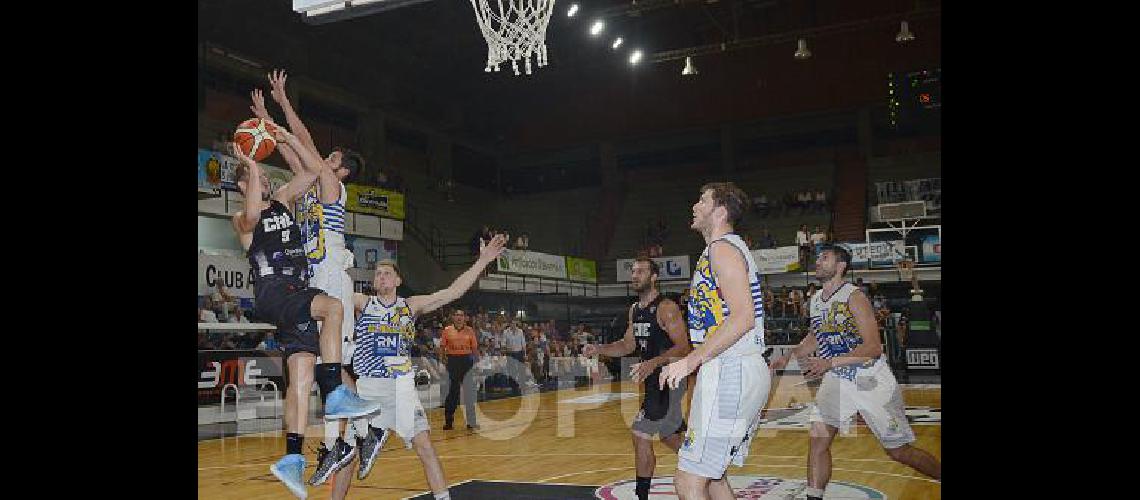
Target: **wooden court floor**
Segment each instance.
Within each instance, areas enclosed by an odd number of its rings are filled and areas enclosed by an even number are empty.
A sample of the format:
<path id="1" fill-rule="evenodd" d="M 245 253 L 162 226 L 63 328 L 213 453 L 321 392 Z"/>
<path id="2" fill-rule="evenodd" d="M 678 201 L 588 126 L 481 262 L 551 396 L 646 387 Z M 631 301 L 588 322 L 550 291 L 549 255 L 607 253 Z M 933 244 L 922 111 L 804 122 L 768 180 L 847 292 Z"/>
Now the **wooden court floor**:
<path id="1" fill-rule="evenodd" d="M 549 392 L 479 404 L 481 429 L 478 433 L 465 430 L 462 407 L 457 412 L 455 430 L 442 431 L 443 409 L 428 410 L 433 443 L 450 485 L 473 479 L 537 483 L 600 485 L 634 478 L 633 447 L 628 426 L 638 411 L 637 397 L 604 401 L 621 393 L 637 393 L 638 386 L 625 382 Z M 284 452 L 284 432 L 279 431 L 202 441 L 198 443 L 198 498 L 241 499 L 295 499 L 267 470 Z M 871 487 L 891 499 L 941 499 L 941 485 L 890 459 L 865 425 L 857 425 L 850 435 L 838 435 L 833 445 L 833 480 Z M 354 480 L 348 499 L 404 499 L 429 491 L 417 457 L 398 436 L 391 436 L 371 473 L 364 481 Z M 800 482 L 806 477 L 807 431 L 798 429 L 759 429 L 744 467 L 729 467 L 729 475 L 774 476 Z M 767 408 L 781 408 L 793 402 L 810 402 L 812 391 L 797 375 L 778 377 Z M 913 425 L 918 441 L 914 444 L 941 459 L 941 425 Z M 910 389 L 903 389 L 906 405 L 942 408 L 940 388 Z M 656 442 L 657 467 L 655 476 L 672 476 L 678 459 L 671 450 Z M 306 431 L 305 450 L 308 466 L 304 478 L 311 476 L 322 428 L 312 424 Z M 309 487 L 309 498 L 329 498 L 330 486 Z"/>

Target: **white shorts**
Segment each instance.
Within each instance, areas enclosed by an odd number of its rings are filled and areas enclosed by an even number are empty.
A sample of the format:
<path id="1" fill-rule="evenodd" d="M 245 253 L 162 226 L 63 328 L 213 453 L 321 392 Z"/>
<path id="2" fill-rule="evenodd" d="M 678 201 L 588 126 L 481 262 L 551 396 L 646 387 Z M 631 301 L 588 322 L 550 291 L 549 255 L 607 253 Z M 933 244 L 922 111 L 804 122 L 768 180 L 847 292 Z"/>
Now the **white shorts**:
<path id="1" fill-rule="evenodd" d="M 760 412 L 767 402 L 771 383 L 768 367 L 761 354 L 751 354 L 746 356 L 717 357 L 701 366 L 697 377 L 689 415 L 689 427 L 679 453 L 678 469 L 710 479 L 718 479 L 725 475 L 729 462 L 742 467 L 749 452 L 751 440 L 760 421 Z"/>
<path id="2" fill-rule="evenodd" d="M 329 253 L 324 261 L 314 267 L 314 274 L 309 281 L 309 287 L 320 289 L 330 296 L 340 300 L 344 309 L 344 318 L 342 322 L 342 351 L 341 356 L 342 364 L 350 364 L 354 347 L 353 343 L 355 320 L 353 299 L 354 289 L 352 279 L 345 270 L 344 264 L 351 265 L 352 258 L 351 253 L 341 249 L 329 249 Z"/>
<path id="3" fill-rule="evenodd" d="M 407 448 L 411 448 L 413 438 L 419 433 L 430 429 L 429 423 L 415 388 L 414 376 L 406 375 L 395 379 L 383 378 L 362 377 L 357 380 L 357 392 L 361 398 L 369 400 L 379 400 L 382 404 L 380 411 L 369 422 L 372 427 L 393 430 L 404 439 Z"/>
<path id="4" fill-rule="evenodd" d="M 893 449 L 915 442 L 915 436 L 906 416 L 901 390 L 888 365 L 881 358 L 869 368 L 857 370 L 855 382 L 830 374 L 826 375 L 819 389 L 809 418 L 809 422 L 820 422 L 846 432 L 856 412 L 861 415 L 884 448 Z"/>

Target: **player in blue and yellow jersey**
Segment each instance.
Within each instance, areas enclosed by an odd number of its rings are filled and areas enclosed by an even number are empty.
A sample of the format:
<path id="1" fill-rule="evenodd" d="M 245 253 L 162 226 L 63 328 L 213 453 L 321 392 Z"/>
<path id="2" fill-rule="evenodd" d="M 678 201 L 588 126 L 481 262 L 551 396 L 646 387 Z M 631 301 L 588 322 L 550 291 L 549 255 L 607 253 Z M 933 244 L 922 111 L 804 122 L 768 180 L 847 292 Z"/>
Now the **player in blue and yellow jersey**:
<path id="1" fill-rule="evenodd" d="M 699 231 L 708 245 L 698 259 L 693 275 L 687 308 L 689 336 L 694 348 L 690 354 L 664 368 L 660 376 L 660 385 L 674 388 L 699 366 L 688 419 L 689 426 L 680 450 L 675 483 L 678 496 L 683 499 L 734 498 L 726 473 L 728 464 L 743 465 L 763 407 L 768 398 L 771 377 L 763 355 L 765 350 L 761 274 L 746 244 L 733 230 L 747 209 L 749 197 L 732 183 L 711 183 L 701 187 L 699 200 L 693 207 L 692 229 Z"/>
<path id="2" fill-rule="evenodd" d="M 508 236 L 500 234 L 481 245 L 479 259 L 448 287 L 435 293 L 404 298 L 397 295 L 397 289 L 403 282 L 397 265 L 390 261 L 377 264 L 373 284 L 376 294 L 371 296 L 358 293 L 354 295 L 356 348 L 352 358 L 353 371 L 360 377 L 356 383 L 363 399 L 382 402 L 380 414 L 370 420 L 367 440 L 379 441 L 379 445 L 363 444 L 361 450 L 379 450 L 391 430 L 403 437 L 408 448 L 414 448 L 422 464 L 429 486 L 437 500 L 450 499 L 443 471 L 428 434 L 429 425 L 415 388 L 410 351 L 415 336 L 414 323 L 417 316 L 433 311 L 460 298 L 477 280 L 484 269 L 501 254 Z M 362 452 L 358 478 L 363 479 L 372 467 L 377 455 Z"/>
<path id="3" fill-rule="evenodd" d="M 783 368 L 793 355 L 800 359 L 807 378 L 823 377 L 810 417 L 810 448 L 808 460 L 807 499 L 821 500 L 831 475 L 830 445 L 839 428 L 847 428 L 856 412 L 860 414 L 891 458 L 935 479 L 940 479 L 941 463 L 927 452 L 912 446 L 915 436 L 906 417 L 901 390 L 884 357 L 878 325 L 869 300 L 858 287 L 843 280 L 851 261 L 850 253 L 844 247 L 827 245 L 820 250 L 816 263 L 816 274 L 823 288 L 812 296 L 810 307 L 811 332 L 790 353 L 772 361 L 773 370 Z"/>

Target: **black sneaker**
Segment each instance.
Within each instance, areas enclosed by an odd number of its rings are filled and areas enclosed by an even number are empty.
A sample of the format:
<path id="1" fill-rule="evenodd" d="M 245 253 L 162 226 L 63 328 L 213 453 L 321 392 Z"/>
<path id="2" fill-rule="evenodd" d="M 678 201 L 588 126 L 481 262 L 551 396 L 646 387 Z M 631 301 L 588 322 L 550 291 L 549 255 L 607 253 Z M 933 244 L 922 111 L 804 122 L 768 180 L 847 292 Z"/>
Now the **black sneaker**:
<path id="1" fill-rule="evenodd" d="M 309 485 L 316 486 L 325 483 L 329 478 L 353 460 L 357 454 L 357 449 L 349 445 L 342 439 L 338 438 L 334 446 L 334 451 L 330 451 L 326 449 L 323 442 L 318 450 L 318 457 L 317 466 L 313 476 L 309 481 Z"/>
<path id="2" fill-rule="evenodd" d="M 382 430 L 382 436 L 378 438 L 373 432 L 369 431 L 367 438 L 357 438 L 359 453 L 361 458 L 358 473 L 358 479 L 363 480 L 369 473 L 382 448 L 389 437 L 390 431 Z"/>

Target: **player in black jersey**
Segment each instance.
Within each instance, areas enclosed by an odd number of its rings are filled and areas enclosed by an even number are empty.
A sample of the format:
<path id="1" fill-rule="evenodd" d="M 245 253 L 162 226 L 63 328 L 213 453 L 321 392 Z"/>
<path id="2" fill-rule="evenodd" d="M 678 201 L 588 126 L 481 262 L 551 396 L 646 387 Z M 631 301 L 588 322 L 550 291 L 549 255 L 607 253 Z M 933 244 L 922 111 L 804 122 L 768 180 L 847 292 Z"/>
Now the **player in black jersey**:
<path id="1" fill-rule="evenodd" d="M 254 316 L 258 319 L 276 325 L 288 370 L 285 410 L 287 455 L 269 468 L 297 497 L 306 498 L 307 492 L 302 478 L 305 462 L 301 449 L 308 412 L 308 392 L 315 378 L 325 403 L 326 418 L 350 418 L 375 412 L 381 405 L 361 399 L 341 384 L 341 344 L 340 331 L 344 313 L 341 303 L 317 289 L 309 288 L 306 280 L 308 263 L 299 227 L 290 207 L 317 179 L 316 169 L 309 169 L 294 177 L 270 196 L 269 183 L 254 160 L 243 154 L 235 143 L 233 154 L 240 159 L 238 185 L 245 199 L 245 208 L 233 216 L 233 224 L 256 275 Z M 290 145 L 307 165 L 316 165 L 322 161 L 319 156 L 305 148 L 293 134 L 278 126 L 275 134 L 278 141 Z M 320 354 L 324 363 L 316 365 L 315 354 Z M 323 321 L 322 328 L 317 332 L 316 320 Z"/>
<path id="2" fill-rule="evenodd" d="M 647 500 L 655 465 L 652 437 L 656 433 L 663 443 L 676 452 L 680 448 L 686 428 L 683 418 L 682 401 L 686 388 L 683 383 L 675 389 L 660 388 L 659 377 L 661 367 L 688 354 L 691 350 L 683 314 L 676 302 L 660 295 L 656 285 L 659 269 L 658 263 L 648 257 L 638 257 L 633 263 L 631 271 L 631 283 L 640 300 L 631 305 L 629 312 L 629 324 L 622 340 L 603 345 L 588 344 L 583 350 L 585 357 L 600 354 L 613 357 L 625 356 L 637 351 L 641 361 L 631 366 L 631 378 L 636 382 L 644 382 L 642 407 L 632 426 L 637 479 L 636 492 L 639 500 Z"/>

